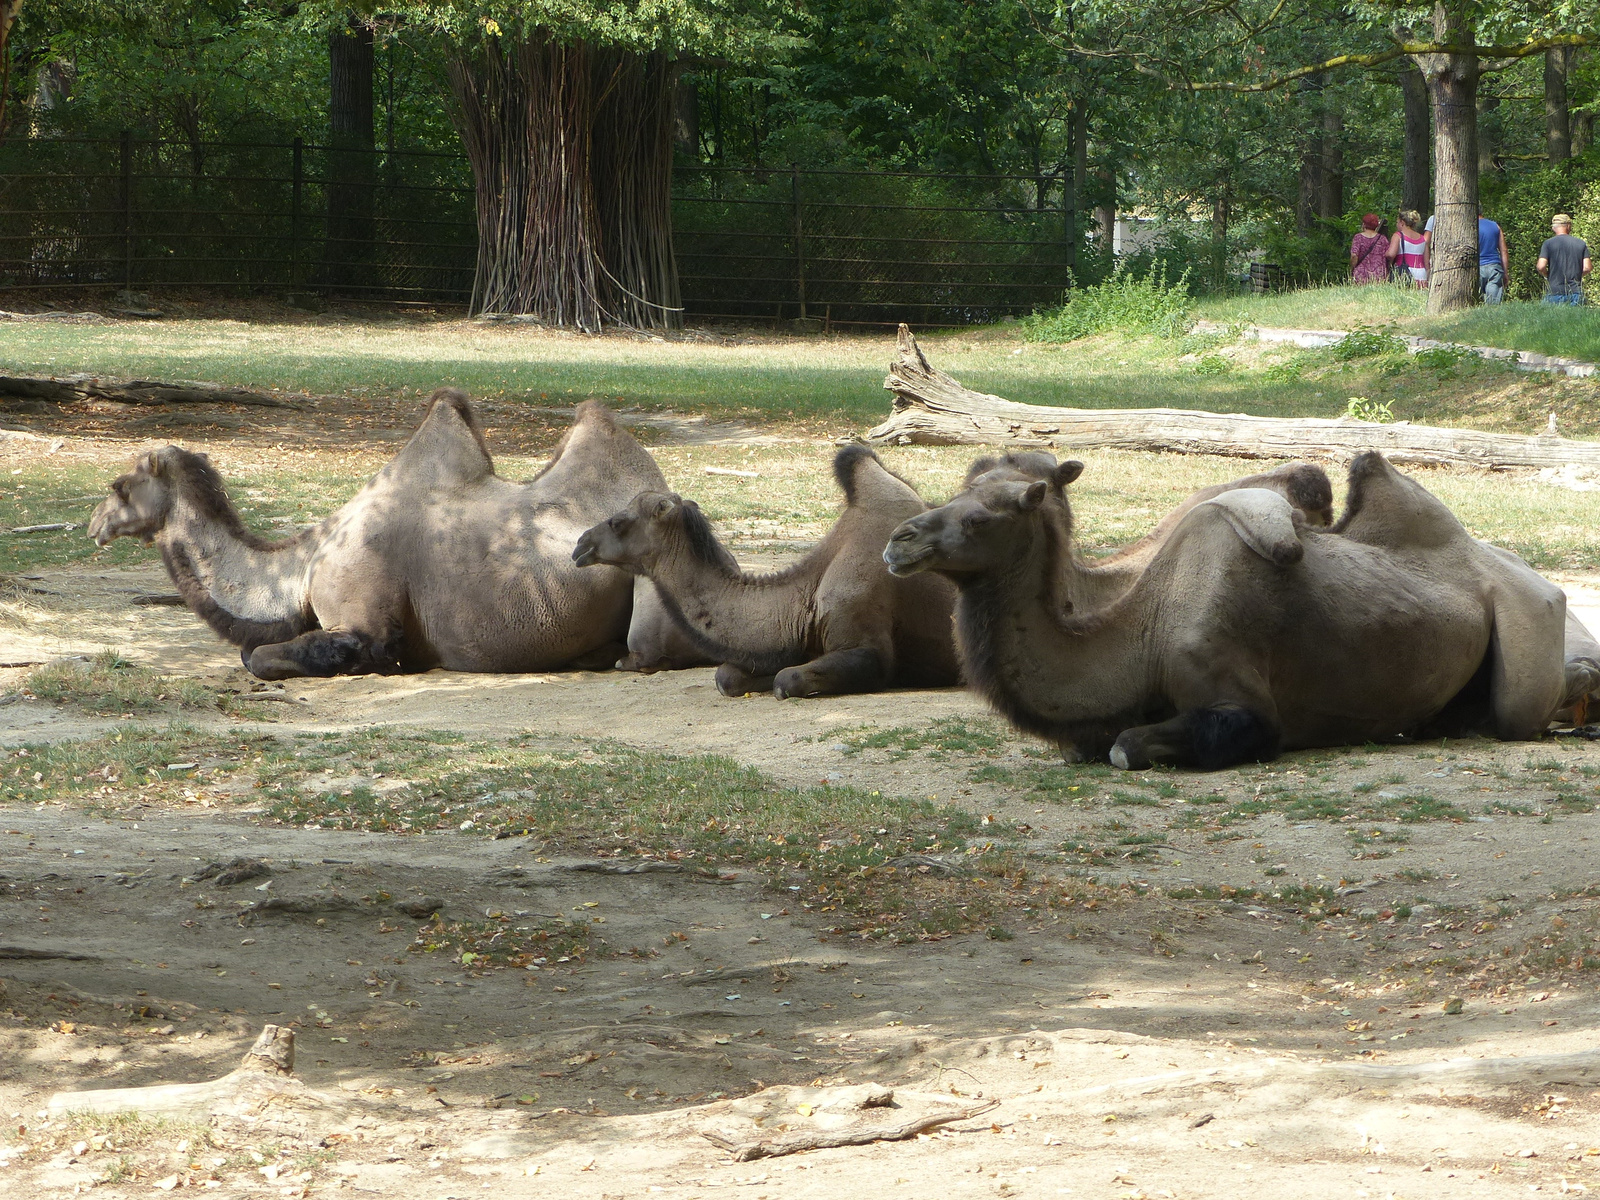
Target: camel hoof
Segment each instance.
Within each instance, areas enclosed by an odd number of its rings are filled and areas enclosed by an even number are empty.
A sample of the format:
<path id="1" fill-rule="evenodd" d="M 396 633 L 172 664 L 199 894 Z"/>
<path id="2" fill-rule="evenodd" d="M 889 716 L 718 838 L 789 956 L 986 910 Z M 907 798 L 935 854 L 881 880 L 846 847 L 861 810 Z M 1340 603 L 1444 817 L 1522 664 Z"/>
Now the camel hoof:
<path id="1" fill-rule="evenodd" d="M 1109 753 L 1109 762 L 1119 770 L 1131 770 L 1129 760 L 1125 750 L 1118 745 L 1113 747 Z"/>

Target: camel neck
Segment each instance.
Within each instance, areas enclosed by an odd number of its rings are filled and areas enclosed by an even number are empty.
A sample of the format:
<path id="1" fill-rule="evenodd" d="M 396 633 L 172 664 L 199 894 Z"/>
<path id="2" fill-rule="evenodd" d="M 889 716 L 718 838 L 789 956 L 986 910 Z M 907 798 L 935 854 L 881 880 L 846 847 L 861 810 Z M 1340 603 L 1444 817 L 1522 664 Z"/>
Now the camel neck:
<path id="1" fill-rule="evenodd" d="M 183 480 L 175 490 L 170 514 L 155 540 L 176 586 L 190 607 L 224 637 L 247 648 L 292 637 L 310 627 L 308 596 L 311 558 L 320 542 L 310 529 L 284 542 L 267 542 L 246 531 L 231 508 L 218 512 L 213 498 L 203 496 Z"/>
<path id="2" fill-rule="evenodd" d="M 726 565 L 710 562 L 683 543 L 660 556 L 650 574 L 671 614 L 710 657 L 734 664 L 754 674 L 771 674 L 804 658 L 816 593 L 825 563 L 818 562 L 815 552 L 786 570 L 770 574 L 750 574 Z"/>
<path id="3" fill-rule="evenodd" d="M 962 580 L 957 610 L 957 630 L 965 674 L 975 687 L 1021 729 L 1059 741 L 1089 743 L 1101 741 L 1107 717 L 1140 707 L 1145 672 L 1138 652 L 1139 638 L 1122 633 L 1127 622 L 1104 609 L 1085 617 L 1064 617 L 1061 600 L 1080 582 L 1081 569 L 1071 559 L 1068 546 L 1039 524 L 1023 553 L 1005 568 Z"/>

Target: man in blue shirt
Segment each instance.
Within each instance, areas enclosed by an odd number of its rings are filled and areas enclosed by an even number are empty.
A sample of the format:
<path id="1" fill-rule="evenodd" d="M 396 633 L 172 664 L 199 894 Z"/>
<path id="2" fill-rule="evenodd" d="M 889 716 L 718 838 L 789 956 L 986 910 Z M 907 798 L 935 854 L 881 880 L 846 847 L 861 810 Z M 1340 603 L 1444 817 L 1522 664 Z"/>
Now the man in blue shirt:
<path id="1" fill-rule="evenodd" d="M 1503 300 L 1509 274 L 1509 255 L 1503 232 L 1497 223 L 1485 217 L 1480 210 L 1478 221 L 1478 252 L 1480 289 L 1485 303 L 1496 304 Z"/>

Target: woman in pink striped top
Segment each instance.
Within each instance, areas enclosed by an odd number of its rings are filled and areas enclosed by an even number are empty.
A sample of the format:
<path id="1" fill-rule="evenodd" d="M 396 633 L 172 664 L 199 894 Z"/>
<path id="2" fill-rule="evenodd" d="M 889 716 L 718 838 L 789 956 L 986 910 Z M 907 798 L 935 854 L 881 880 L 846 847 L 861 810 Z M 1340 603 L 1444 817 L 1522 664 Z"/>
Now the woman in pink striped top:
<path id="1" fill-rule="evenodd" d="M 1428 247 L 1424 234 L 1421 230 L 1422 220 L 1419 213 L 1414 210 L 1399 210 L 1396 231 L 1391 237 L 1387 257 L 1393 265 L 1408 272 L 1413 286 L 1424 289 L 1428 286 Z"/>

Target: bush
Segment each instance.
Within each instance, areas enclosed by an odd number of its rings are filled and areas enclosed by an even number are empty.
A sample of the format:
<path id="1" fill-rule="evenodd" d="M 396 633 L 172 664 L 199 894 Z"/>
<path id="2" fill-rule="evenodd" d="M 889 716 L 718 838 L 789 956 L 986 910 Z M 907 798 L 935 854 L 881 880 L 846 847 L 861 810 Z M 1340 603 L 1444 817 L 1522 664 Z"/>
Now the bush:
<path id="1" fill-rule="evenodd" d="M 1543 166 L 1520 174 L 1497 194 L 1484 199 L 1485 214 L 1499 223 L 1505 235 L 1511 260 L 1510 291 L 1516 298 L 1531 299 L 1544 295 L 1544 281 L 1534 269 L 1540 245 L 1551 236 L 1550 219 L 1558 211 L 1574 216 L 1574 234 L 1600 246 L 1600 157 L 1587 154 L 1558 167 Z"/>
<path id="2" fill-rule="evenodd" d="M 1386 331 L 1368 326 L 1358 325 L 1332 348 L 1333 356 L 1341 362 L 1406 352 L 1406 343 L 1399 337 Z"/>
<path id="3" fill-rule="evenodd" d="M 1024 337 L 1036 342 L 1068 342 L 1098 333 L 1113 330 L 1169 337 L 1183 336 L 1192 325 L 1193 299 L 1189 291 L 1187 273 L 1170 284 L 1164 267 L 1156 266 L 1141 278 L 1119 267 L 1100 284 L 1075 290 L 1060 308 L 1032 314 L 1021 324 Z"/>

